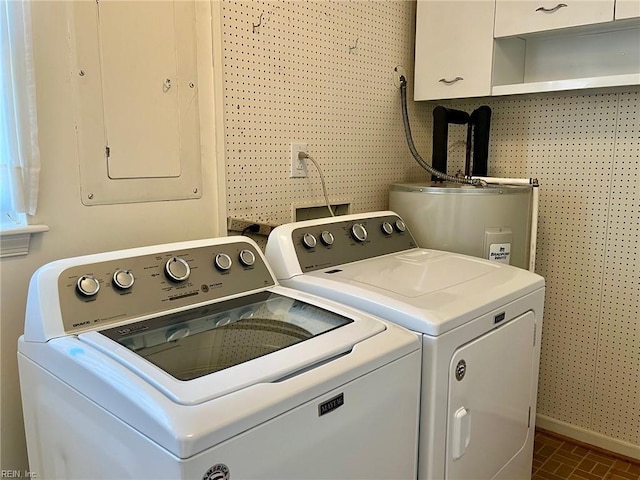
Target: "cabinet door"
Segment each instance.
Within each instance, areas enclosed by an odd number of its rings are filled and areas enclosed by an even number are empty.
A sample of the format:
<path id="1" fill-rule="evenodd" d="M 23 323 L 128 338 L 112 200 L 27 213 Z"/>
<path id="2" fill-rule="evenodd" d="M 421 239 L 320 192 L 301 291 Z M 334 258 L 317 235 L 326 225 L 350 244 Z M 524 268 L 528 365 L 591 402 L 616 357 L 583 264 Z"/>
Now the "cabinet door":
<path id="1" fill-rule="evenodd" d="M 414 96 L 415 100 L 426 100 L 483 96 L 490 95 L 493 40 L 492 34 L 495 3 L 491 0 L 465 0 L 461 1 L 419 0 L 417 4 L 415 61 L 415 85 Z"/>
<path id="2" fill-rule="evenodd" d="M 613 20 L 614 0 L 496 0 L 495 25 L 495 37 L 497 38 L 521 34 L 546 31 L 562 28 L 600 23 Z"/>
<path id="3" fill-rule="evenodd" d="M 618 20 L 630 18 L 636 18 L 640 17 L 640 0 L 616 0 L 615 5 L 615 20 Z"/>

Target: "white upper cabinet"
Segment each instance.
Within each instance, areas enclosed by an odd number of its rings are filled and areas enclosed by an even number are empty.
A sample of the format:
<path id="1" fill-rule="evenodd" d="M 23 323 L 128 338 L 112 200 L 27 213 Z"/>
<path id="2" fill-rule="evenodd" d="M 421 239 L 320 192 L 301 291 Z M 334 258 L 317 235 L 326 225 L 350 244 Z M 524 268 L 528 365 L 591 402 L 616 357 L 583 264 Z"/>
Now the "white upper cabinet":
<path id="1" fill-rule="evenodd" d="M 494 36 L 498 38 L 570 27 L 608 22 L 614 20 L 614 0 L 496 0 L 496 7 Z"/>
<path id="2" fill-rule="evenodd" d="M 615 7 L 615 19 L 618 20 L 633 18 L 640 18 L 640 0 L 616 0 Z"/>
<path id="3" fill-rule="evenodd" d="M 614 11 L 621 15 L 633 15 L 633 8 L 625 4 L 625 0 L 552 0 L 496 0 L 495 38 L 493 64 L 492 95 L 500 95 L 632 85 L 640 84 L 640 24 L 635 20 L 626 19 L 614 22 Z M 640 5 L 639 0 L 631 0 L 636 5 Z"/>
<path id="4" fill-rule="evenodd" d="M 491 76 L 493 45 L 494 0 L 464 0 L 460 1 L 434 0 L 418 0 L 417 5 L 414 100 L 426 100 L 486 96 L 491 94 Z"/>
<path id="5" fill-rule="evenodd" d="M 633 85 L 640 85 L 640 0 L 417 0 L 414 100 L 430 100 L 503 95 Z"/>

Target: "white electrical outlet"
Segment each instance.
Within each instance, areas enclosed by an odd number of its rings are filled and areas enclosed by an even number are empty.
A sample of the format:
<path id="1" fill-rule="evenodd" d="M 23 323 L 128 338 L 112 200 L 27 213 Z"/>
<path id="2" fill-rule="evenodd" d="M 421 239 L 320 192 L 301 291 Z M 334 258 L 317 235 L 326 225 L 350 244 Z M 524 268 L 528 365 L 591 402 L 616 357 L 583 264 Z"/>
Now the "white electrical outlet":
<path id="1" fill-rule="evenodd" d="M 307 152 L 307 144 L 301 143 L 293 143 L 293 141 L 290 145 L 291 157 L 291 171 L 290 178 L 302 178 L 307 177 L 307 168 L 306 159 L 299 159 L 298 155 L 300 151 L 301 152 Z"/>

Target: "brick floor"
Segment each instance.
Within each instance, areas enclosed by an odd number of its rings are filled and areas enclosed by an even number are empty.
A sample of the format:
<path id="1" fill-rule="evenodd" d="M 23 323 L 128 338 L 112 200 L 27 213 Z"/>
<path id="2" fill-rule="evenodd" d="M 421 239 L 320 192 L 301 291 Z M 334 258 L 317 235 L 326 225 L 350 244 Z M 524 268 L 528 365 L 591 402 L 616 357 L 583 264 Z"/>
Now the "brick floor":
<path id="1" fill-rule="evenodd" d="M 537 430 L 535 440 L 532 480 L 640 480 L 640 463 L 630 459 L 624 459 L 597 449 L 590 449 L 587 445 L 574 443 L 569 440 L 542 430 Z"/>

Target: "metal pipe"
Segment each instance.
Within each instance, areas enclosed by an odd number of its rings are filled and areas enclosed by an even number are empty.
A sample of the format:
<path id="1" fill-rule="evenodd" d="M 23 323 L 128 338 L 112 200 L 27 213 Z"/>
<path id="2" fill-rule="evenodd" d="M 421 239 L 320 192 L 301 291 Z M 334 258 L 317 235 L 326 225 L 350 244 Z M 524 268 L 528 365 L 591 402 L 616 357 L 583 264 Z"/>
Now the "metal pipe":
<path id="1" fill-rule="evenodd" d="M 532 213 L 530 241 L 530 247 L 529 270 L 534 273 L 535 269 L 536 260 L 537 236 L 538 219 L 539 199 L 539 186 L 537 182 L 533 185 L 532 198 Z"/>
<path id="2" fill-rule="evenodd" d="M 473 154 L 473 168 L 469 175 L 486 176 L 488 173 L 488 159 L 490 132 L 491 116 L 491 108 L 488 106 L 481 106 L 472 112 L 469 123 L 472 127 L 473 135 L 473 144 L 472 148 Z"/>
<path id="3" fill-rule="evenodd" d="M 470 118 L 468 113 L 460 110 L 452 109 L 441 106 L 436 106 L 433 111 L 433 137 L 432 160 L 432 166 L 435 170 L 446 173 L 447 169 L 448 143 L 448 131 L 449 124 L 457 124 L 461 125 L 468 124 Z M 432 175 L 432 181 L 436 181 L 439 177 L 436 175 Z"/>
<path id="4" fill-rule="evenodd" d="M 442 180 L 454 183 L 469 184 L 479 186 L 480 182 L 475 182 L 471 179 L 467 177 L 459 178 L 437 170 L 427 163 L 422 158 L 415 147 L 413 141 L 409 122 L 406 95 L 406 88 L 407 82 L 405 76 L 400 76 L 400 83 L 402 110 L 405 135 L 410 152 L 416 161 L 424 170 Z"/>
<path id="5" fill-rule="evenodd" d="M 488 184 L 492 184 L 501 185 L 499 184 L 508 185 L 532 185 L 537 184 L 537 179 L 529 178 L 505 178 L 493 177 L 473 176 L 472 179 Z"/>

